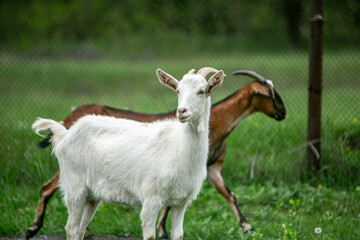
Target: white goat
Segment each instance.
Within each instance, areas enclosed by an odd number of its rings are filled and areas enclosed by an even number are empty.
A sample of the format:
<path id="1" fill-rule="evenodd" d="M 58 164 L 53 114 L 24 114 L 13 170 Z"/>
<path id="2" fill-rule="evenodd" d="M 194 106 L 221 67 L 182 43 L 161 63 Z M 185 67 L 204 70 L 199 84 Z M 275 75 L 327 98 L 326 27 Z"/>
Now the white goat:
<path id="1" fill-rule="evenodd" d="M 40 131 L 48 129 L 52 131 L 53 152 L 58 159 L 60 170 L 60 179 L 59 184 L 69 215 L 67 224 L 65 228 L 68 239 L 77 239 L 82 240 L 86 227 L 95 213 L 101 201 L 137 206 L 142 205 L 140 217 L 142 222 L 143 232 L 143 239 L 155 239 L 156 234 L 155 227 L 158 212 L 164 205 L 172 207 L 172 239 L 183 239 L 183 220 L 185 211 L 188 204 L 197 197 L 206 174 L 206 164 L 208 152 L 208 128 L 211 104 L 210 95 L 213 90 L 222 84 L 224 73 L 212 68 L 204 68 L 196 74 L 191 69 L 180 82 L 170 75 L 158 69 L 157 74 L 160 82 L 174 90 L 178 93 L 177 121 L 173 119 L 149 123 L 142 123 L 130 120 L 103 116 L 87 115 L 80 119 L 68 130 L 61 124 L 52 120 L 39 118 L 32 126 L 36 133 L 40 135 Z M 205 77 L 210 72 L 217 72 L 206 82 Z"/>

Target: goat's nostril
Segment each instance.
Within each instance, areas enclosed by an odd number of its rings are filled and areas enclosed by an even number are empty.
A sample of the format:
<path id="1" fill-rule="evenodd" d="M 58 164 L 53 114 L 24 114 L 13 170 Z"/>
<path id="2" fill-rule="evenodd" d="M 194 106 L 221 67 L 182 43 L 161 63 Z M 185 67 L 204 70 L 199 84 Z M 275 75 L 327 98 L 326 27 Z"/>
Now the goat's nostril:
<path id="1" fill-rule="evenodd" d="M 181 115 L 187 112 L 187 109 L 185 108 L 178 108 L 177 110 L 180 115 Z"/>

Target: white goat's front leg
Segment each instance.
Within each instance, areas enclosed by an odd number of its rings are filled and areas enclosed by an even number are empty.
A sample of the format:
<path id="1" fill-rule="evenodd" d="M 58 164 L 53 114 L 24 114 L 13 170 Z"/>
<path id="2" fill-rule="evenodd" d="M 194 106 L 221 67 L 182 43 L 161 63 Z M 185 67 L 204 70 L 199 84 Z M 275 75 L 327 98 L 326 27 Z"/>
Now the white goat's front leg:
<path id="1" fill-rule="evenodd" d="M 187 207 L 187 204 L 186 204 L 182 206 L 176 206 L 171 208 L 171 219 L 172 223 L 171 236 L 172 240 L 182 240 L 183 238 L 183 223 L 185 211 Z"/>
<path id="2" fill-rule="evenodd" d="M 99 205 L 100 205 L 101 201 L 89 200 L 87 200 L 86 203 L 85 208 L 84 208 L 81 220 L 80 229 L 80 233 L 81 239 L 83 239 L 85 234 L 86 228 L 89 223 L 95 214 L 97 210 Z"/>
<path id="3" fill-rule="evenodd" d="M 142 222 L 143 234 L 143 239 L 146 240 L 155 240 L 156 236 L 156 222 L 159 210 L 161 209 L 160 201 L 156 200 L 152 199 L 154 200 L 147 200 L 143 203 L 141 211 L 140 216 Z"/>

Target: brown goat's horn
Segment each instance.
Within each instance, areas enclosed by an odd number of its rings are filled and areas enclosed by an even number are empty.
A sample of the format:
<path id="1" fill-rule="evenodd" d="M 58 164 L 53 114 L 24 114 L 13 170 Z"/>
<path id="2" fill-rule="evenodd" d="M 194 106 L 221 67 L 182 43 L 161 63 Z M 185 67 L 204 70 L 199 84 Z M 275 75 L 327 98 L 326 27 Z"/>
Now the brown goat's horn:
<path id="1" fill-rule="evenodd" d="M 219 70 L 209 67 L 204 67 L 200 69 L 199 69 L 197 73 L 197 74 L 202 75 L 205 79 L 206 77 L 209 73 L 217 73 Z"/>
<path id="2" fill-rule="evenodd" d="M 255 72 L 247 70 L 239 70 L 234 72 L 231 74 L 236 75 L 246 75 L 251 77 L 255 79 L 259 82 L 265 84 L 267 84 L 266 79 L 262 76 Z"/>
<path id="3" fill-rule="evenodd" d="M 192 70 L 189 70 L 188 74 L 194 74 L 196 70 L 194 69 L 190 69 Z"/>

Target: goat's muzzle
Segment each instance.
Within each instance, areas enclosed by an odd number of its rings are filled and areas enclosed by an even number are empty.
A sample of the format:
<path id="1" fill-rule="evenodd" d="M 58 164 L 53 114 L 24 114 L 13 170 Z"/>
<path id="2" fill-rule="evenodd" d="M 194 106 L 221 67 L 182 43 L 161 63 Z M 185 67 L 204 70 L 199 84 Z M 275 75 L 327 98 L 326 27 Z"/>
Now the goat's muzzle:
<path id="1" fill-rule="evenodd" d="M 185 122 L 189 119 L 191 114 L 188 112 L 186 108 L 178 108 L 177 111 L 177 118 L 178 118 L 180 122 Z"/>
<path id="2" fill-rule="evenodd" d="M 274 118 L 279 121 L 283 120 L 284 118 L 285 120 L 286 115 L 286 111 L 285 109 L 281 109 L 281 110 L 276 111 L 274 115 Z"/>

